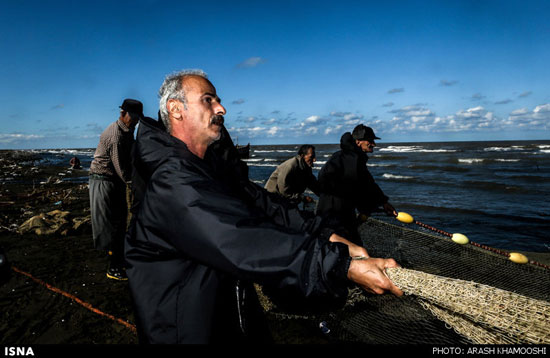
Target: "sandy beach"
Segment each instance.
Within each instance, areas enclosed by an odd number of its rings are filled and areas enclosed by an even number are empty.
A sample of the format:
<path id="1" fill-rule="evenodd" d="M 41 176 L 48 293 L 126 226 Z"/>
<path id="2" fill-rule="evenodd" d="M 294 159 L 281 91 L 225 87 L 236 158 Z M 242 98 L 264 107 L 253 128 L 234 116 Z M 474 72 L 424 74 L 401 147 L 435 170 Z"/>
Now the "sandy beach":
<path id="1" fill-rule="evenodd" d="M 89 219 L 89 201 L 87 184 L 64 182 L 61 178 L 80 177 L 88 173 L 82 170 L 70 170 L 68 162 L 66 167 L 34 165 L 33 155 L 27 152 L 1 151 L 0 163 L 3 180 L 1 185 L 0 246 L 4 249 L 9 263 L 14 267 L 7 281 L 0 286 L 0 344 L 60 344 L 75 343 L 130 344 L 137 343 L 137 336 L 133 330 L 113 319 L 91 311 L 70 297 L 66 297 L 38 283 L 26 274 L 67 293 L 98 310 L 132 324 L 134 320 L 127 283 L 108 279 L 105 274 L 107 261 L 103 254 L 93 249 Z M 22 232 L 20 226 L 35 216 L 56 211 L 65 213 L 66 223 L 42 235 L 32 231 Z"/>

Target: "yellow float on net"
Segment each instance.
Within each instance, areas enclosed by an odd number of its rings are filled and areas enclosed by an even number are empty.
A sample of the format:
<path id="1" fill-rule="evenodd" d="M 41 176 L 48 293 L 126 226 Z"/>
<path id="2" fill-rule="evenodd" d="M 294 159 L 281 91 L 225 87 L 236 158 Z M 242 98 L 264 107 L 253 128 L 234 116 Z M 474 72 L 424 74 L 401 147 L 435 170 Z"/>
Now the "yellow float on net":
<path id="1" fill-rule="evenodd" d="M 404 223 L 413 223 L 414 221 L 413 217 L 407 213 L 403 212 L 399 212 L 396 218 L 400 221 Z"/>
<path id="2" fill-rule="evenodd" d="M 509 259 L 513 262 L 523 264 L 528 262 L 528 258 L 524 255 L 520 253 L 519 253 L 514 252 L 509 254 Z"/>
<path id="3" fill-rule="evenodd" d="M 459 233 L 455 233 L 453 234 L 452 235 L 452 239 L 455 243 L 462 244 L 462 245 L 465 244 L 469 243 L 469 239 L 464 235 Z"/>

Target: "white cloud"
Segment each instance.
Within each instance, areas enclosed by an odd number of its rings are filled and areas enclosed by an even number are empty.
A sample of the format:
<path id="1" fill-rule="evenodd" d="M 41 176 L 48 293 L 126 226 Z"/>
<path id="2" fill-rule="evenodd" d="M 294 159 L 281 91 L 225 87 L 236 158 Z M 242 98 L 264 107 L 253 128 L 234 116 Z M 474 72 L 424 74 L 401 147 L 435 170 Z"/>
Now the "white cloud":
<path id="1" fill-rule="evenodd" d="M 350 112 L 331 112 L 329 116 L 336 117 L 338 122 L 342 123 L 343 122 L 345 126 L 350 126 L 359 124 L 363 119 L 365 117 L 361 114 L 358 114 Z"/>
<path id="2" fill-rule="evenodd" d="M 515 116 L 522 115 L 529 113 L 529 110 L 526 108 L 521 108 L 516 110 L 515 110 L 510 113 L 511 116 Z"/>
<path id="3" fill-rule="evenodd" d="M 5 144 L 9 144 L 19 142 L 30 141 L 43 138 L 45 137 L 43 135 L 29 134 L 21 134 L 17 133 L 7 134 L 0 133 L 0 143 Z"/>
<path id="4" fill-rule="evenodd" d="M 266 133 L 270 136 L 276 136 L 276 135 L 279 131 L 281 129 L 276 126 L 274 126 L 268 129 Z"/>
<path id="5" fill-rule="evenodd" d="M 345 115 L 350 112 L 330 112 L 330 116 L 337 117 L 341 117 L 345 116 Z"/>
<path id="6" fill-rule="evenodd" d="M 250 57 L 237 65 L 237 67 L 242 68 L 250 68 L 255 67 L 261 64 L 266 62 L 266 60 L 260 57 Z"/>
<path id="7" fill-rule="evenodd" d="M 546 104 L 537 106 L 536 107 L 533 112 L 536 113 L 546 113 L 550 112 L 550 104 Z"/>
<path id="8" fill-rule="evenodd" d="M 404 88 L 395 88 L 388 90 L 387 94 L 393 94 L 397 93 L 404 92 Z"/>
<path id="9" fill-rule="evenodd" d="M 470 99 L 473 101 L 478 101 L 483 99 L 487 97 L 486 96 L 481 94 L 482 93 L 476 93 L 472 95 Z"/>
<path id="10" fill-rule="evenodd" d="M 319 123 L 319 122 L 321 119 L 321 117 L 316 115 L 313 115 L 305 119 L 304 123 L 312 124 Z"/>
<path id="11" fill-rule="evenodd" d="M 319 129 L 316 127 L 310 127 L 305 130 L 305 134 L 309 135 L 313 135 L 318 133 Z"/>
<path id="12" fill-rule="evenodd" d="M 363 115 L 353 114 L 354 113 L 349 113 L 345 115 L 343 119 L 346 121 L 355 121 L 363 119 Z"/>
<path id="13" fill-rule="evenodd" d="M 395 116 L 391 119 L 390 124 L 389 131 L 394 132 L 420 131 L 425 132 L 454 132 L 478 130 L 495 128 L 497 121 L 493 113 L 480 106 L 474 107 L 459 111 L 452 115 L 442 116 L 438 116 L 431 109 L 421 106 L 413 105 L 390 111 L 390 113 L 395 113 Z"/>
<path id="14" fill-rule="evenodd" d="M 329 127 L 325 128 L 324 134 L 327 135 L 337 134 L 341 133 L 343 125 L 337 125 L 333 127 Z"/>
<path id="15" fill-rule="evenodd" d="M 527 128 L 535 130 L 548 130 L 548 123 L 550 123 L 550 103 L 546 104 L 538 105 L 531 112 L 528 108 L 523 108 L 512 111 L 509 116 L 504 122 L 506 125 L 512 127 Z"/>
<path id="16" fill-rule="evenodd" d="M 242 138 L 294 138 L 298 139 L 310 136 L 329 136 L 333 139 L 348 131 L 352 130 L 355 125 L 362 123 L 373 128 L 377 134 L 382 137 L 390 133 L 414 135 L 416 133 L 444 133 L 512 131 L 521 129 L 548 130 L 548 123 L 550 123 L 550 103 L 539 105 L 532 109 L 520 108 L 514 110 L 504 117 L 480 105 L 458 110 L 454 113 L 441 115 L 437 113 L 424 103 L 411 105 L 389 111 L 393 115 L 390 119 L 383 116 L 373 116 L 367 120 L 361 113 L 343 112 L 331 112 L 327 115 L 310 115 L 298 123 L 292 124 L 288 121 L 283 121 L 275 117 L 248 122 L 248 124 L 262 122 L 261 126 L 233 128 L 231 133 Z"/>
<path id="17" fill-rule="evenodd" d="M 329 122 L 328 118 L 322 117 L 317 115 L 313 115 L 308 117 L 301 123 L 300 122 L 300 127 L 301 127 L 307 130 L 308 128 L 312 127 L 316 127 L 324 125 L 328 122 Z"/>
<path id="18" fill-rule="evenodd" d="M 441 86 L 452 86 L 458 83 L 458 81 L 454 80 L 441 80 L 440 83 Z"/>
<path id="19" fill-rule="evenodd" d="M 269 125 L 273 124 L 277 122 L 277 119 L 273 118 L 271 118 L 267 120 L 261 122 L 263 126 L 264 125 Z"/>

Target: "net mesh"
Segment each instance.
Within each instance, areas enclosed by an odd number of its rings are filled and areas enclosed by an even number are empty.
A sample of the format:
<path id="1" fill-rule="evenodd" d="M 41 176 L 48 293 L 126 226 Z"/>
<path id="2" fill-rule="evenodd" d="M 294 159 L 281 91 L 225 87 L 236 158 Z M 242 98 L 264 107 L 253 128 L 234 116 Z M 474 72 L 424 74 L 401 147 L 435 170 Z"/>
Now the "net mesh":
<path id="1" fill-rule="evenodd" d="M 359 289 L 352 289 L 345 307 L 306 316 L 289 315 L 275 306 L 269 308 L 270 313 L 284 319 L 309 320 L 316 328 L 320 321 L 328 339 L 339 342 L 358 342 L 372 344 L 425 344 L 548 343 L 550 328 L 548 309 L 550 298 L 550 270 L 533 264 L 516 264 L 506 257 L 473 245 L 457 245 L 450 238 L 420 229 L 413 230 L 401 224 L 392 224 L 381 219 L 369 218 L 359 229 L 366 248 L 372 257 L 392 257 L 404 268 L 393 273 L 392 281 L 407 294 L 399 298 L 392 295 L 371 295 Z"/>
<path id="2" fill-rule="evenodd" d="M 548 325 L 550 318 L 550 303 L 474 282 L 448 278 L 429 274 L 419 271 L 402 268 L 391 268 L 386 270 L 391 280 L 407 294 L 411 294 L 419 298 L 422 306 L 432 312 L 435 316 L 444 321 L 458 332 L 478 343 L 485 344 L 520 343 L 533 343 L 537 344 L 550 343 L 550 330 Z"/>

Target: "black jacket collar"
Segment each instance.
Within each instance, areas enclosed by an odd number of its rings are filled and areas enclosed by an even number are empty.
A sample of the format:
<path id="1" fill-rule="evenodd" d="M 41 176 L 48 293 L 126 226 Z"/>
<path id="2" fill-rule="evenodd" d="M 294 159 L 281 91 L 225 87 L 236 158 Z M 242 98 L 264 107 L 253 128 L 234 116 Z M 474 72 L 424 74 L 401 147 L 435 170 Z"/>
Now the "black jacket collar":
<path id="1" fill-rule="evenodd" d="M 351 152 L 357 155 L 361 158 L 363 158 L 366 162 L 368 159 L 368 157 L 366 153 L 362 151 L 360 147 L 358 147 L 355 141 L 355 140 L 350 132 L 347 132 L 342 135 L 340 142 L 340 146 L 341 148 L 344 152 Z"/>

